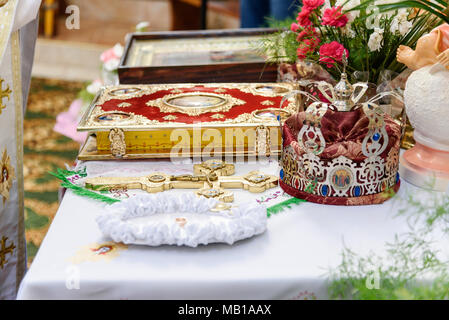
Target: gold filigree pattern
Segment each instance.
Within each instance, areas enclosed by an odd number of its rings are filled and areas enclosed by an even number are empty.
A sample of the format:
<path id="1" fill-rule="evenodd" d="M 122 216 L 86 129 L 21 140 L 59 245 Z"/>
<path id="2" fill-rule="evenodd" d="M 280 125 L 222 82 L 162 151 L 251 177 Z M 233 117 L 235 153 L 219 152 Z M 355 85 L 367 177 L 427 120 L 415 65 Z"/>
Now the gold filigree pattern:
<path id="1" fill-rule="evenodd" d="M 146 101 L 146 105 L 152 107 L 157 107 L 161 112 L 165 113 L 180 112 L 186 114 L 190 116 L 195 116 L 206 113 L 211 112 L 227 112 L 233 107 L 237 105 L 241 105 L 245 104 L 245 101 L 234 97 L 228 94 L 222 94 L 218 95 L 197 91 L 199 92 L 192 92 L 180 94 L 172 94 L 153 100 Z M 187 97 L 198 97 L 199 100 L 201 96 L 202 97 L 218 100 L 215 104 L 200 106 L 200 100 L 198 103 L 198 107 L 189 107 L 180 105 L 176 106 L 168 102 L 177 99 L 182 99 Z"/>
<path id="2" fill-rule="evenodd" d="M 153 126 L 159 128 L 165 128 L 163 127 L 172 128 L 190 128 L 192 125 L 179 122 L 172 122 L 168 123 L 155 120 L 151 120 L 141 115 L 137 115 L 131 112 L 127 112 L 130 116 L 129 120 L 125 123 L 122 121 L 111 121 L 107 123 L 108 127 L 119 126 L 130 130 L 135 129 L 141 128 L 149 126 Z M 220 121 L 210 121 L 206 123 L 209 125 L 220 125 L 224 124 L 233 125 L 237 125 L 243 123 L 261 123 L 261 120 L 257 119 L 250 113 L 245 113 L 240 115 L 233 119 L 228 119 Z M 92 116 L 85 125 L 89 126 L 94 127 L 98 126 L 98 122 L 94 119 L 105 112 L 98 108 L 92 112 Z M 273 120 L 273 124 L 278 125 L 278 122 Z M 265 120 L 264 123 L 268 123 Z"/>
<path id="3" fill-rule="evenodd" d="M 10 189 L 12 186 L 13 181 L 15 178 L 15 171 L 11 164 L 11 160 L 7 152 L 6 147 L 0 160 L 0 195 L 1 195 L 3 199 L 3 203 L 4 205 L 8 199 L 9 201 L 9 197 Z"/>
<path id="4" fill-rule="evenodd" d="M 136 98 L 145 95 L 149 95 L 158 91 L 165 90 L 169 91 L 173 94 L 184 93 L 180 88 L 193 88 L 199 86 L 207 88 L 214 88 L 226 90 L 227 89 L 238 89 L 243 92 L 269 97 L 283 96 L 286 92 L 279 93 L 277 92 L 263 91 L 259 89 L 261 84 L 218 83 L 210 83 L 198 84 L 189 83 L 185 84 L 169 84 L 147 85 L 122 85 L 103 88 L 97 98 L 94 102 L 94 106 L 101 105 L 106 102 L 113 99 L 125 100 L 131 97 Z M 279 84 L 273 83 L 265 83 L 266 86 L 280 87 L 288 91 L 293 89 L 293 85 L 286 83 Z M 121 94 L 116 92 L 120 89 L 128 89 L 135 90 L 137 92 Z"/>
<path id="5" fill-rule="evenodd" d="M 270 139 L 269 130 L 266 126 L 262 125 L 261 125 L 256 128 L 256 150 L 258 154 L 269 155 L 270 155 L 271 151 L 270 148 L 271 144 Z"/>
<path id="6" fill-rule="evenodd" d="M 132 104 L 125 102 L 123 102 L 119 104 L 118 103 L 117 107 L 122 108 L 130 107 L 131 105 Z"/>
<path id="7" fill-rule="evenodd" d="M 399 147 L 393 147 L 389 152 L 386 160 L 386 171 L 388 176 L 394 175 L 398 170 L 399 160 L 399 151 L 398 153 Z"/>
<path id="8" fill-rule="evenodd" d="M 123 157 L 126 153 L 126 148 L 125 137 L 124 133 L 122 129 L 114 128 L 110 130 L 109 137 L 109 138 L 111 145 L 110 147 L 112 155 L 116 157 Z"/>
<path id="9" fill-rule="evenodd" d="M 212 114 L 211 118 L 216 119 L 223 119 L 225 116 L 222 114 L 218 113 L 213 115 Z"/>
<path id="10" fill-rule="evenodd" d="M 8 246 L 6 246 L 6 242 L 8 239 L 8 238 L 3 236 L 0 245 L 0 268 L 3 269 L 5 264 L 9 261 L 6 259 L 6 255 L 9 254 L 12 256 L 13 254 L 14 249 L 16 248 L 13 242 L 11 240 L 11 244 Z"/>
<path id="11" fill-rule="evenodd" d="M 4 89 L 3 90 L 3 85 L 4 79 L 1 79 L 0 77 L 0 115 L 2 112 L 2 110 L 6 108 L 6 104 L 3 103 L 3 99 L 7 98 L 9 102 L 10 96 L 10 95 L 12 92 L 9 87 L 9 85 Z"/>
<path id="12" fill-rule="evenodd" d="M 168 116 L 164 116 L 163 119 L 168 121 L 172 121 L 177 119 L 177 116 L 173 115 L 166 115 Z"/>
<path id="13" fill-rule="evenodd" d="M 115 120 L 104 123 L 98 123 L 95 118 L 105 113 L 102 109 L 100 105 L 112 99 L 118 99 L 125 100 L 130 98 L 130 95 L 109 94 L 118 88 L 127 88 L 131 89 L 136 88 L 141 89 L 132 95 L 133 98 L 151 94 L 158 91 L 163 90 L 171 91 L 180 88 L 192 88 L 198 86 L 209 88 L 217 87 L 227 89 L 238 89 L 243 92 L 270 97 L 281 96 L 285 94 L 267 93 L 260 93 L 255 91 L 256 87 L 261 86 L 258 84 L 218 83 L 220 84 L 209 83 L 205 84 L 171 84 L 149 85 L 124 85 L 108 87 L 104 88 L 90 107 L 89 111 L 85 113 L 79 125 L 80 130 L 97 130 L 100 128 L 107 129 L 118 126 L 127 130 L 148 129 L 148 127 L 157 128 L 169 127 L 173 128 L 192 127 L 182 122 L 172 122 L 168 123 L 155 120 L 149 119 L 141 115 L 137 115 L 131 112 L 126 112 L 131 116 L 126 122 Z M 255 118 L 249 113 L 244 113 L 233 119 L 227 119 L 219 121 L 209 121 L 207 125 L 237 125 L 243 123 L 261 123 L 261 120 Z M 294 113 L 296 110 L 295 97 L 289 97 L 283 109 Z M 282 84 L 282 87 L 293 89 L 290 84 Z M 263 123 L 267 123 L 266 119 Z"/>
<path id="14" fill-rule="evenodd" d="M 270 106 L 275 104 L 270 100 L 265 100 L 260 103 L 264 106 Z"/>

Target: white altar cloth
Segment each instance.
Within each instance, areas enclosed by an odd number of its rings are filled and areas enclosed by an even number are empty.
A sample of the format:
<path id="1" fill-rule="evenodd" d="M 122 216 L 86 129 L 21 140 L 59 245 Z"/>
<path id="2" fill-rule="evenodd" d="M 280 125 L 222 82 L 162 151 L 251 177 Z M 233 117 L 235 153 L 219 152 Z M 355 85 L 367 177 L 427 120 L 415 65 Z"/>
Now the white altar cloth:
<path id="1" fill-rule="evenodd" d="M 103 238 L 95 222 L 95 216 L 106 206 L 96 201 L 78 196 L 68 191 L 62 201 L 56 216 L 20 288 L 18 299 L 278 299 L 327 298 L 327 281 L 326 274 L 329 267 L 338 265 L 341 261 L 340 255 L 344 245 L 357 253 L 365 254 L 371 251 L 382 254 L 386 241 L 392 241 L 395 235 L 408 230 L 406 218 L 398 215 L 398 201 L 390 200 L 381 205 L 343 207 L 320 205 L 312 203 L 302 203 L 269 218 L 267 231 L 263 234 L 231 245 L 217 244 L 194 248 L 169 246 L 153 247 L 130 245 L 112 258 L 74 264 L 70 259 L 82 248 L 93 243 L 100 243 L 110 240 Z M 174 168 L 167 162 L 133 162 L 149 172 L 162 167 Z M 235 190 L 236 202 L 253 201 L 262 195 Z M 403 181 L 398 196 L 412 192 L 418 197 L 420 190 Z M 235 174 L 242 174 L 255 169 L 257 165 L 237 164 Z M 118 165 L 113 163 L 88 162 L 88 169 L 92 172 L 102 167 Z M 437 244 L 445 254 L 449 254 L 449 243 L 447 239 Z M 261 167 L 267 173 L 276 173 L 277 165 Z M 175 165 L 178 171 L 190 171 L 191 165 Z M 169 190 L 173 194 L 192 191 Z M 264 194 L 275 191 L 271 189 Z"/>

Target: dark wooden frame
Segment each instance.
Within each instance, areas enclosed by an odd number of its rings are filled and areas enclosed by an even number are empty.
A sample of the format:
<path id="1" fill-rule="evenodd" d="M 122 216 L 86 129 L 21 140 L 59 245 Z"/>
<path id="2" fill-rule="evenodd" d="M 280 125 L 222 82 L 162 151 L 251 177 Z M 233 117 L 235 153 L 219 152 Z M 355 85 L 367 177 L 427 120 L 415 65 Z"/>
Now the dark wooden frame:
<path id="1" fill-rule="evenodd" d="M 261 35 L 276 32 L 276 29 L 268 28 L 259 28 L 255 29 L 238 29 L 195 31 L 156 32 L 144 33 L 132 33 L 128 37 L 124 53 L 121 59 L 118 71 L 121 84 L 146 84 L 169 83 L 201 83 L 240 82 L 276 82 L 277 78 L 277 65 L 269 64 L 262 62 L 256 62 L 250 63 L 246 62 L 228 63 L 205 65 L 171 66 L 150 66 L 130 67 L 125 65 L 131 47 L 134 41 L 139 40 L 182 39 L 194 39 L 218 37 L 231 37 L 240 36 L 244 37 Z"/>

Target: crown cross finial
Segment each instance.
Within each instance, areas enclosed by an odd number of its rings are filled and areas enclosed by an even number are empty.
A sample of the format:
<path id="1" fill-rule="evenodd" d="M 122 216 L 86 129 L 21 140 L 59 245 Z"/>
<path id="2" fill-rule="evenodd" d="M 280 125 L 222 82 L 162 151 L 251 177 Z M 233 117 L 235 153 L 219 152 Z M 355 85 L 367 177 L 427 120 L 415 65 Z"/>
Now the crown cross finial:
<path id="1" fill-rule="evenodd" d="M 342 59 L 343 65 L 343 70 L 340 81 L 334 87 L 336 99 L 333 102 L 334 106 L 341 111 L 348 111 L 352 109 L 353 104 L 351 100 L 351 97 L 354 91 L 353 87 L 347 78 L 346 71 L 347 60 L 346 53 L 343 53 Z"/>
<path id="2" fill-rule="evenodd" d="M 348 64 L 348 60 L 345 50 L 342 55 L 343 71 L 343 73 L 346 73 L 346 68 Z"/>

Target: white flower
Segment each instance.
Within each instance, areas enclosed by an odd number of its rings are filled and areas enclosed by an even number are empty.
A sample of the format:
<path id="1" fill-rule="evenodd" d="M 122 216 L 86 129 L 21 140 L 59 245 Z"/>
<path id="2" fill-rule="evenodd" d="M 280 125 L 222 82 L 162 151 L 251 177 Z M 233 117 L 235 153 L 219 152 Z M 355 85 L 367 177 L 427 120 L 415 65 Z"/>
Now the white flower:
<path id="1" fill-rule="evenodd" d="M 371 34 L 368 42 L 368 46 L 371 52 L 372 51 L 379 51 L 382 47 L 383 36 L 384 30 L 376 27 L 375 29 L 374 27 L 374 32 Z"/>
<path id="2" fill-rule="evenodd" d="M 380 23 L 383 18 L 387 17 L 392 14 L 389 12 L 383 13 L 379 13 L 379 8 L 375 5 L 369 5 L 366 10 L 366 13 L 371 15 L 370 16 L 366 18 L 366 20 L 365 24 L 368 29 L 371 29 L 380 28 Z"/>
<path id="3" fill-rule="evenodd" d="M 348 24 L 350 23 L 346 24 L 346 26 L 342 28 L 342 30 L 343 34 L 349 37 L 350 38 L 354 38 L 356 35 L 355 31 L 351 28 L 350 24 Z"/>
<path id="4" fill-rule="evenodd" d="M 124 47 L 119 43 L 117 43 L 113 48 L 114 55 L 118 58 L 119 58 L 123 55 L 124 49 Z"/>
<path id="5" fill-rule="evenodd" d="M 111 59 L 104 63 L 104 66 L 105 70 L 109 71 L 113 71 L 117 69 L 119 65 L 120 60 L 118 59 Z"/>
<path id="6" fill-rule="evenodd" d="M 398 32 L 403 36 L 409 32 L 413 25 L 411 21 L 408 21 L 408 17 L 409 13 L 406 9 L 400 9 L 397 14 L 393 19 L 391 25 L 390 30 L 394 35 L 397 31 Z"/>
<path id="7" fill-rule="evenodd" d="M 136 28 L 135 26 L 137 32 L 142 32 L 146 30 L 150 25 L 150 22 L 146 21 L 141 21 L 143 22 L 139 22 L 136 26 Z"/>
<path id="8" fill-rule="evenodd" d="M 100 90 L 102 86 L 102 82 L 100 80 L 96 80 L 94 81 L 88 85 L 86 89 L 89 93 L 94 95 Z"/>
<path id="9" fill-rule="evenodd" d="M 405 22 L 400 24 L 399 27 L 399 31 L 402 36 L 406 35 L 410 30 L 412 28 L 413 24 L 411 21 L 405 21 Z"/>
<path id="10" fill-rule="evenodd" d="M 348 20 L 348 24 L 352 23 L 360 14 L 360 11 L 353 11 L 345 13 L 346 17 L 347 15 Z"/>

